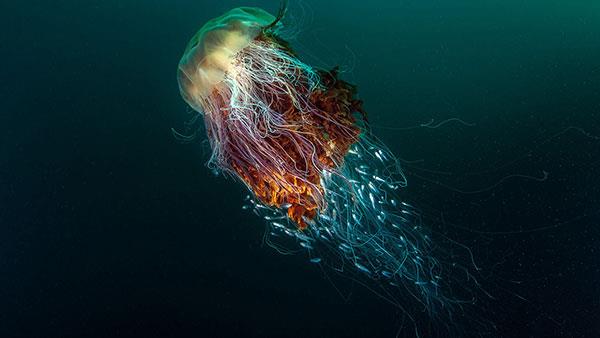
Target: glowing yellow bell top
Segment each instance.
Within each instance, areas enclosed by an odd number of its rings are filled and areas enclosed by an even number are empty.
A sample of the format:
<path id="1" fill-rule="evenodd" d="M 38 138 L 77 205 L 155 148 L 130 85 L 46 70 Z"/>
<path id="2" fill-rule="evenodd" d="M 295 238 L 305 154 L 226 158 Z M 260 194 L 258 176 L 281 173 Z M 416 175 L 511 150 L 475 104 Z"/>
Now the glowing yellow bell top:
<path id="1" fill-rule="evenodd" d="M 195 109 L 199 108 L 200 101 L 208 96 L 219 83 L 223 80 L 226 73 L 231 68 L 231 58 L 260 34 L 263 28 L 273 23 L 277 18 L 260 8 L 240 7 L 231 10 L 220 16 L 209 21 L 195 34 L 188 44 L 178 66 L 178 81 L 181 94 L 186 102 Z"/>

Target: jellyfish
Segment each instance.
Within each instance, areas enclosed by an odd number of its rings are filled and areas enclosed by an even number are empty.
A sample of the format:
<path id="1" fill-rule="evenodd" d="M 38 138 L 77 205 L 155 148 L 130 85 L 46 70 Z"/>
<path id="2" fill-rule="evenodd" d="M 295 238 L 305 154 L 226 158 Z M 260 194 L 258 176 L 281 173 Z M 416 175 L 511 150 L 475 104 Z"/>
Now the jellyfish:
<path id="1" fill-rule="evenodd" d="M 259 8 L 242 7 L 233 9 L 205 24 L 189 42 L 178 65 L 177 76 L 181 94 L 186 103 L 202 116 L 212 153 L 208 162 L 209 167 L 235 178 L 249 189 L 248 207 L 267 221 L 266 241 L 279 250 L 294 248 L 308 253 L 311 262 L 330 266 L 357 279 L 374 281 L 380 288 L 379 294 L 384 298 L 397 299 L 391 295 L 397 290 L 431 314 L 443 308 L 448 312 L 453 302 L 461 302 L 448 293 L 446 268 L 433 253 L 435 246 L 418 210 L 403 197 L 403 189 L 408 184 L 397 157 L 371 132 L 362 101 L 357 98 L 357 88 L 341 78 L 338 69 L 323 70 L 302 62 L 289 43 L 282 38 L 284 9 L 274 16 Z"/>

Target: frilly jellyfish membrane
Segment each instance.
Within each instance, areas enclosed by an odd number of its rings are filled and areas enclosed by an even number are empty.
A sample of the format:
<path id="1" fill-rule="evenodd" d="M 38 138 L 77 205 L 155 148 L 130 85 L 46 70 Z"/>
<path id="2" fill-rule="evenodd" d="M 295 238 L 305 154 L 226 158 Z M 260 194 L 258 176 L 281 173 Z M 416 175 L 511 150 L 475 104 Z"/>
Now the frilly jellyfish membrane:
<path id="1" fill-rule="evenodd" d="M 209 167 L 236 179 L 249 189 L 246 207 L 267 221 L 266 242 L 280 252 L 305 252 L 311 262 L 341 273 L 364 285 L 397 307 L 404 316 L 412 321 L 417 334 L 431 335 L 460 330 L 456 323 L 465 317 L 473 331 L 485 329 L 487 322 L 466 313 L 483 291 L 473 273 L 476 268 L 469 261 L 460 265 L 452 249 L 444 248 L 424 222 L 418 208 L 410 204 L 403 191 L 407 181 L 397 157 L 372 133 L 356 87 L 341 79 L 337 69 L 323 70 L 304 63 L 280 34 L 285 10 L 284 6 L 277 17 L 259 8 L 238 7 L 206 23 L 190 41 L 178 66 L 177 75 L 182 98 L 203 118 L 212 153 L 208 162 Z M 430 324 L 422 325 L 422 317 L 427 317 Z"/>

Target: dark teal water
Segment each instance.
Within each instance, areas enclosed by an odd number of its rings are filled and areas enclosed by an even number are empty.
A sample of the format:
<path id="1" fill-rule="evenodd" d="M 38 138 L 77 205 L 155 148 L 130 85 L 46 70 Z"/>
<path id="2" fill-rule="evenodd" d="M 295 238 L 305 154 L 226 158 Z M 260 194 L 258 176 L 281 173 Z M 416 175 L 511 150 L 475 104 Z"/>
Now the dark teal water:
<path id="1" fill-rule="evenodd" d="M 170 1 L 69 1 L 0 3 L 1 80 L 0 147 L 0 337 L 302 336 L 412 336 L 414 331 L 402 328 L 399 311 L 363 288 L 334 278 L 333 284 L 303 256 L 282 256 L 262 244 L 263 222 L 240 208 L 246 191 L 232 180 L 215 177 L 203 165 L 209 154 L 201 139 L 183 146 L 174 139 L 169 128 L 183 126 L 188 110 L 178 92 L 174 70 L 188 40 L 205 21 L 239 5 L 259 6 L 276 13 L 278 1 Z M 472 249 L 481 283 L 490 296 L 482 295 L 475 308 L 496 325 L 488 335 L 506 337 L 597 337 L 600 333 L 600 229 L 600 1 L 338 1 L 292 2 L 287 22 L 297 34 L 291 43 L 307 63 L 323 67 L 340 65 L 345 79 L 357 84 L 375 132 L 404 160 L 409 183 L 404 195 L 424 212 L 432 228 Z M 460 324 L 466 336 L 476 335 L 467 322 Z"/>

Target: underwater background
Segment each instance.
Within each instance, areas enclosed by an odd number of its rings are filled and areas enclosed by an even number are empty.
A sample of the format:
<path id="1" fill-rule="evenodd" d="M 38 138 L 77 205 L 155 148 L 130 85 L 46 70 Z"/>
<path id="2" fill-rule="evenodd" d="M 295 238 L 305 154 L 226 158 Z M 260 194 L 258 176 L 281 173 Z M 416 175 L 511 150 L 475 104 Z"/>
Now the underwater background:
<path id="1" fill-rule="evenodd" d="M 414 335 L 396 308 L 363 287 L 307 262 L 306 255 L 282 256 L 263 243 L 264 221 L 241 208 L 247 190 L 234 180 L 215 175 L 204 165 L 210 153 L 202 131 L 192 143 L 181 144 L 170 129 L 182 130 L 192 115 L 178 93 L 176 66 L 190 37 L 208 20 L 238 6 L 257 6 L 276 14 L 279 1 L 56 1 L 5 2 L 0 5 L 1 80 L 0 139 L 0 337 L 189 337 L 252 336 L 329 337 Z M 406 1 L 291 1 L 287 19 L 291 45 L 308 64 L 328 68 L 339 65 L 344 79 L 357 85 L 373 130 L 403 161 L 409 184 L 402 194 L 422 211 L 432 228 L 471 249 L 484 293 L 473 306 L 495 325 L 487 335 L 505 337 L 600 337 L 600 11 L 600 1 L 432 0 Z M 461 326 L 465 336 L 485 334 Z"/>

